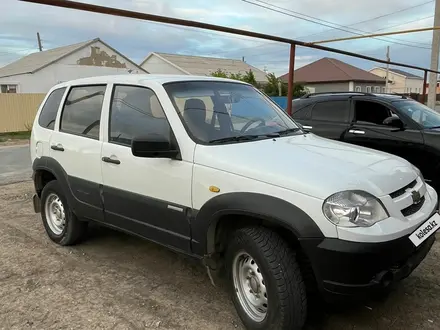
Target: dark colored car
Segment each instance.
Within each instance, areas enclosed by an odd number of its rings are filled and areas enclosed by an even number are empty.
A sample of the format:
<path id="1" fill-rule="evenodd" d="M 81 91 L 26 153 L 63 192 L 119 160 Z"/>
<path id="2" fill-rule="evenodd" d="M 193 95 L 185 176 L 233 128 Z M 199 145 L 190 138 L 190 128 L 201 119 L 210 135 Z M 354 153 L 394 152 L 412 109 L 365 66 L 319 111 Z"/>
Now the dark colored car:
<path id="1" fill-rule="evenodd" d="M 440 114 L 419 102 L 405 97 L 393 94 L 377 94 L 349 92 L 341 93 L 321 93 L 309 94 L 293 101 L 292 117 L 306 129 L 320 136 L 387 152 L 404 158 L 420 169 L 426 179 L 439 191 L 440 185 Z"/>

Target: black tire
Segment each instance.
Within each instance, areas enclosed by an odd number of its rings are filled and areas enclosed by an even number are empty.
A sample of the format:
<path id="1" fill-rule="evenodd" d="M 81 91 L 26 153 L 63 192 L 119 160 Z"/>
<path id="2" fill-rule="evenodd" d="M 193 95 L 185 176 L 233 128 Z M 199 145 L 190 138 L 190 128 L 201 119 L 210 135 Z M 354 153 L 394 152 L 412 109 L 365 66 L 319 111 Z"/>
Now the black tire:
<path id="1" fill-rule="evenodd" d="M 66 198 L 62 190 L 58 181 L 54 180 L 46 184 L 41 195 L 41 214 L 44 227 L 50 239 L 56 243 L 63 246 L 72 245 L 79 242 L 86 235 L 87 229 L 87 222 L 79 220 L 71 210 L 69 206 Z M 65 216 L 65 226 L 61 233 L 55 233 L 49 226 L 46 211 L 46 199 L 53 194 L 57 195 L 63 204 Z"/>
<path id="2" fill-rule="evenodd" d="M 267 329 L 285 330 L 300 329 L 304 326 L 307 314 L 307 305 L 306 290 L 296 258 L 295 253 L 283 239 L 273 231 L 263 227 L 245 227 L 234 232 L 228 245 L 225 258 L 227 272 L 232 293 L 232 300 L 239 315 L 246 328 L 254 330 Z M 234 259 L 243 251 L 251 256 L 255 261 L 264 280 L 262 283 L 265 287 L 267 295 L 267 310 L 263 320 L 258 322 L 248 315 L 240 300 L 237 287 L 234 283 L 233 275 Z"/>

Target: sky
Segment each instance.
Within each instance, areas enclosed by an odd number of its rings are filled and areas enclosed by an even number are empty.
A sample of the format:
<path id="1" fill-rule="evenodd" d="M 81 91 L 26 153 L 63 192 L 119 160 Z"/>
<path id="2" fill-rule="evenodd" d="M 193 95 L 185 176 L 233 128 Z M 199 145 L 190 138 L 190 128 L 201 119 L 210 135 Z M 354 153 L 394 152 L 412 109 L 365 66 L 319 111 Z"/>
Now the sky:
<path id="1" fill-rule="evenodd" d="M 98 37 L 138 64 L 152 51 L 181 54 L 241 59 L 258 68 L 281 75 L 288 71 L 289 45 L 240 36 L 185 27 L 175 26 L 28 3 L 17 0 L 1 0 L 2 6 L 0 13 L 0 67 L 38 50 L 36 32 L 40 33 L 44 50 L 93 39 Z M 352 36 L 359 34 L 404 30 L 433 26 L 434 1 L 420 0 L 405 1 L 399 0 L 376 0 L 360 1 L 338 0 L 82 0 L 82 2 L 210 23 L 310 42 Z M 392 61 L 428 67 L 430 62 L 432 31 L 380 38 L 333 42 L 324 45 L 378 58 L 385 59 L 386 47 L 390 45 L 390 56 Z M 382 64 L 303 47 L 296 47 L 295 69 L 324 57 L 333 57 L 367 70 Z M 328 26 L 316 24 L 317 21 Z M 422 75 L 420 72 L 407 70 Z M 254 4 L 269 7 L 263 8 Z"/>

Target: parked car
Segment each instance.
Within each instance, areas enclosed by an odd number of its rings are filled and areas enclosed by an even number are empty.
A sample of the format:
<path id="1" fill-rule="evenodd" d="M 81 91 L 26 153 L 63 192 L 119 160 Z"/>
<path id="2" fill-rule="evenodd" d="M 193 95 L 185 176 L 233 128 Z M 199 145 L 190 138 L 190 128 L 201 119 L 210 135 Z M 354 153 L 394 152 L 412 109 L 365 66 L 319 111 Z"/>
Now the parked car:
<path id="1" fill-rule="evenodd" d="M 417 101 L 402 96 L 391 94 L 378 94 L 351 92 L 343 92 L 341 93 L 318 93 L 306 95 L 293 101 L 293 110 L 292 117 L 306 129 L 318 135 L 328 138 L 379 150 L 400 156 L 419 168 L 428 182 L 439 192 L 440 186 L 440 114 Z"/>
<path id="2" fill-rule="evenodd" d="M 233 80 L 209 77 L 136 75 L 120 75 L 81 79 L 58 84 L 50 90 L 40 106 L 33 125 L 30 148 L 35 188 L 34 209 L 40 213 L 49 239 L 61 245 L 74 244 L 85 238 L 88 222 L 94 222 L 147 239 L 198 259 L 204 263 L 213 282 L 224 272 L 227 276 L 234 306 L 247 329 L 300 329 L 306 320 L 308 292 L 318 292 L 327 302 L 363 298 L 409 275 L 425 257 L 433 245 L 440 221 L 437 192 L 425 182 L 418 169 L 402 158 L 377 151 L 326 139 L 304 131 L 268 98 L 251 85 Z"/>

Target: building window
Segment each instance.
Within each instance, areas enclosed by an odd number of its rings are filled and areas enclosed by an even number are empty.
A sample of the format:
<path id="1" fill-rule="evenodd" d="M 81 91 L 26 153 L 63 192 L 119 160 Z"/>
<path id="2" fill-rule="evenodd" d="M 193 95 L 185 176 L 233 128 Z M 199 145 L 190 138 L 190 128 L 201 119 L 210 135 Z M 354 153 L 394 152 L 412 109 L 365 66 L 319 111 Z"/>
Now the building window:
<path id="1" fill-rule="evenodd" d="M 381 90 L 379 86 L 375 86 L 374 90 L 375 88 L 375 93 L 380 93 L 380 89 Z"/>
<path id="2" fill-rule="evenodd" d="M 0 92 L 3 93 L 17 93 L 17 86 L 18 85 L 14 84 L 9 85 L 3 84 L 1 85 L 0 86 Z"/>
<path id="3" fill-rule="evenodd" d="M 355 88 L 355 92 L 361 92 L 361 87 L 360 86 L 356 86 Z"/>
<path id="4" fill-rule="evenodd" d="M 367 93 L 371 93 L 371 86 L 366 86 L 366 91 Z"/>
<path id="5" fill-rule="evenodd" d="M 382 93 L 386 93 L 386 87 L 382 87 Z"/>

